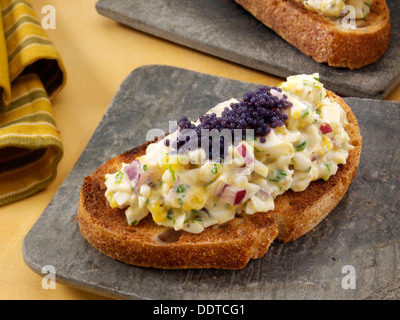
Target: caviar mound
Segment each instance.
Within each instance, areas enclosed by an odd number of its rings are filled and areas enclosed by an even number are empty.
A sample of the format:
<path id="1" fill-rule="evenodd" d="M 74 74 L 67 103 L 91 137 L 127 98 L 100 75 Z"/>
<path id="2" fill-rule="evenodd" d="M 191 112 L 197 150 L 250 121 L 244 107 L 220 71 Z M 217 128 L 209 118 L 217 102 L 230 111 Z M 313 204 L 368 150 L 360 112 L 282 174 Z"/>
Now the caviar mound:
<path id="1" fill-rule="evenodd" d="M 199 124 L 194 124 L 184 115 L 178 122 L 178 130 L 186 138 L 173 142 L 173 147 L 178 150 L 184 146 L 189 140 L 194 138 L 198 143 L 198 147 L 208 146 L 207 153 L 210 159 L 215 159 L 213 148 L 213 135 L 203 133 L 215 130 L 219 132 L 225 129 L 230 131 L 231 141 L 235 141 L 236 138 L 239 142 L 247 139 L 247 130 L 253 129 L 253 136 L 263 139 L 270 132 L 272 128 L 283 126 L 288 117 L 285 110 L 291 107 L 292 103 L 287 100 L 287 96 L 283 94 L 281 88 L 266 86 L 261 86 L 256 90 L 245 93 L 242 100 L 237 103 L 232 103 L 230 109 L 226 107 L 219 117 L 216 113 L 206 114 L 199 119 Z M 224 137 L 218 137 L 220 146 L 219 154 L 223 158 L 227 151 L 226 145 Z M 235 130 L 241 130 L 241 135 L 235 137 Z"/>

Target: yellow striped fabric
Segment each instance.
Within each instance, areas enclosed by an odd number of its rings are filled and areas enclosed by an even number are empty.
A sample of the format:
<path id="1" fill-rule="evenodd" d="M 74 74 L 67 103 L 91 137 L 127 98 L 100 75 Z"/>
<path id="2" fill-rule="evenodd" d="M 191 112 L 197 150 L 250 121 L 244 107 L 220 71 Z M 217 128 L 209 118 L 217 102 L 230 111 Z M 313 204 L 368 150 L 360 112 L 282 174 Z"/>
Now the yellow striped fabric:
<path id="1" fill-rule="evenodd" d="M 34 194 L 48 186 L 55 179 L 58 165 L 63 155 L 63 145 L 55 122 L 50 99 L 56 95 L 64 86 L 66 81 L 66 74 L 62 59 L 52 43 L 48 38 L 30 2 L 26 0 L 0 0 L 0 6 L 2 21 L 0 25 L 0 206 L 23 199 Z"/>

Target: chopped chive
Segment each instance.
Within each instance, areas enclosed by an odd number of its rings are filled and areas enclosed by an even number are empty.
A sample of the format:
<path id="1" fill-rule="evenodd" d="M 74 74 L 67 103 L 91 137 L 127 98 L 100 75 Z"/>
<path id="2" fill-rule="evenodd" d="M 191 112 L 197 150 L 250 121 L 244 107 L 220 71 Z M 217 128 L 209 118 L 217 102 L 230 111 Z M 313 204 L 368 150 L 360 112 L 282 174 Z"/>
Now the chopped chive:
<path id="1" fill-rule="evenodd" d="M 274 182 L 280 182 L 280 181 L 284 180 L 287 175 L 283 170 L 278 169 L 273 172 L 268 176 L 268 180 Z"/>
<path id="2" fill-rule="evenodd" d="M 179 185 L 177 188 L 177 193 L 184 193 L 185 191 L 185 187 L 183 185 Z"/>
<path id="3" fill-rule="evenodd" d="M 168 220 L 172 220 L 173 219 L 172 216 L 173 212 L 172 209 L 169 209 L 167 213 L 167 218 Z"/>
<path id="4" fill-rule="evenodd" d="M 122 179 L 123 179 L 124 173 L 121 171 L 119 171 L 116 176 L 115 179 L 115 183 L 121 183 Z"/>
<path id="5" fill-rule="evenodd" d="M 169 173 L 170 172 L 174 182 L 176 181 L 176 177 L 175 172 L 170 163 L 168 166 Z"/>
<path id="6" fill-rule="evenodd" d="M 332 170 L 332 163 L 326 163 L 325 165 L 330 173 Z"/>
<path id="7" fill-rule="evenodd" d="M 309 109 L 307 108 L 301 112 L 301 114 L 303 118 L 307 116 L 308 114 L 309 116 Z"/>
<path id="8" fill-rule="evenodd" d="M 298 152 L 303 151 L 306 147 L 307 142 L 306 140 L 300 144 L 296 146 L 296 151 Z"/>
<path id="9" fill-rule="evenodd" d="M 130 225 L 132 226 L 136 226 L 138 222 L 139 221 L 135 220 L 131 222 Z"/>
<path id="10" fill-rule="evenodd" d="M 213 164 L 211 171 L 213 174 L 217 174 L 218 172 L 217 164 Z"/>
<path id="11" fill-rule="evenodd" d="M 143 164 L 143 170 L 146 171 L 147 171 L 148 166 L 147 165 L 146 163 L 144 166 Z"/>

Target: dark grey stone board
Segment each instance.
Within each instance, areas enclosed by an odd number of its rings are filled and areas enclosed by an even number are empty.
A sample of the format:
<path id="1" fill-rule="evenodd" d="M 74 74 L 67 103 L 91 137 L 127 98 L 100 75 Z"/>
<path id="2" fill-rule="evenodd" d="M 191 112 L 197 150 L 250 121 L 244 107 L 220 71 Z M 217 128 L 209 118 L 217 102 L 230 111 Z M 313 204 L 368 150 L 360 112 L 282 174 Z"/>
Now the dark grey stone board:
<path id="1" fill-rule="evenodd" d="M 386 97 L 400 82 L 400 2 L 396 0 L 386 0 L 390 8 L 392 23 L 392 39 L 390 47 L 382 58 L 375 64 L 353 71 L 346 69 L 329 67 L 325 64 L 321 64 L 306 56 L 285 41 L 274 32 L 262 24 L 240 6 L 232 0 L 154 0 L 150 1 L 134 0 L 99 0 L 96 6 L 98 12 L 125 25 L 150 34 L 197 50 L 229 61 L 284 78 L 290 75 L 297 74 L 318 72 L 327 88 L 343 96 L 380 99 Z"/>
<path id="2" fill-rule="evenodd" d="M 274 243 L 264 258 L 252 261 L 241 271 L 203 270 L 170 271 L 130 266 L 107 257 L 89 245 L 80 233 L 75 219 L 77 210 L 79 190 L 84 178 L 108 160 L 124 151 L 145 141 L 147 130 L 155 128 L 168 130 L 168 120 L 178 120 L 183 114 L 194 120 L 217 103 L 233 97 L 240 98 L 247 91 L 256 89 L 257 85 L 171 67 L 154 65 L 136 69 L 124 81 L 83 153 L 49 205 L 24 239 L 22 248 L 24 260 L 31 269 L 41 275 L 42 266 L 50 265 L 55 268 L 58 282 L 107 296 L 131 299 L 372 299 L 400 299 L 400 221 L 399 217 L 400 153 L 398 146 L 400 112 L 399 103 L 355 98 L 346 99 L 358 117 L 363 137 L 363 151 L 358 174 L 345 197 L 331 214 L 311 232 L 290 244 Z M 346 265 L 353 266 L 356 273 L 356 288 L 344 290 L 341 284 L 346 274 L 341 272 Z"/>

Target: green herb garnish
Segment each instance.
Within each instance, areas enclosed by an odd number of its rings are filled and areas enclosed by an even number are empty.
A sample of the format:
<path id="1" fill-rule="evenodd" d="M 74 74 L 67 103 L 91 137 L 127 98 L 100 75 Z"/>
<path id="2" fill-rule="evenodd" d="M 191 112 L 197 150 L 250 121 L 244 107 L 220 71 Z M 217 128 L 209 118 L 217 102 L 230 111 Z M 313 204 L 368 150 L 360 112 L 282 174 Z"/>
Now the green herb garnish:
<path id="1" fill-rule="evenodd" d="M 176 175 L 174 170 L 171 165 L 170 163 L 168 166 L 169 173 L 170 172 L 174 182 L 176 181 Z"/>
<path id="2" fill-rule="evenodd" d="M 307 108 L 301 112 L 302 118 L 307 117 L 305 116 L 309 115 L 309 109 Z"/>
<path id="3" fill-rule="evenodd" d="M 115 179 L 115 183 L 121 183 L 122 179 L 123 179 L 124 173 L 121 171 L 119 171 L 116 176 Z"/>
<path id="4" fill-rule="evenodd" d="M 326 163 L 325 165 L 329 172 L 333 171 L 332 170 L 332 163 Z"/>
<path id="5" fill-rule="evenodd" d="M 218 172 L 217 164 L 213 164 L 211 171 L 213 174 L 217 174 Z"/>
<path id="6" fill-rule="evenodd" d="M 296 146 L 296 151 L 298 152 L 303 151 L 306 147 L 307 142 L 306 140 L 300 144 Z"/>
<path id="7" fill-rule="evenodd" d="M 167 218 L 168 220 L 172 220 L 172 221 L 174 225 L 176 221 L 175 220 L 174 218 L 173 220 L 173 210 L 171 209 L 169 209 L 167 213 Z"/>
<path id="8" fill-rule="evenodd" d="M 193 222 L 197 221 L 198 222 L 202 222 L 201 216 L 200 215 L 200 211 L 198 210 L 193 209 L 192 211 L 191 209 L 191 214 L 184 222 L 184 223 L 188 223 L 189 221 L 193 221 Z"/>
<path id="9" fill-rule="evenodd" d="M 282 170 L 279 169 L 274 171 L 269 175 L 268 176 L 268 180 L 274 182 L 280 182 L 286 178 L 287 174 Z"/>

